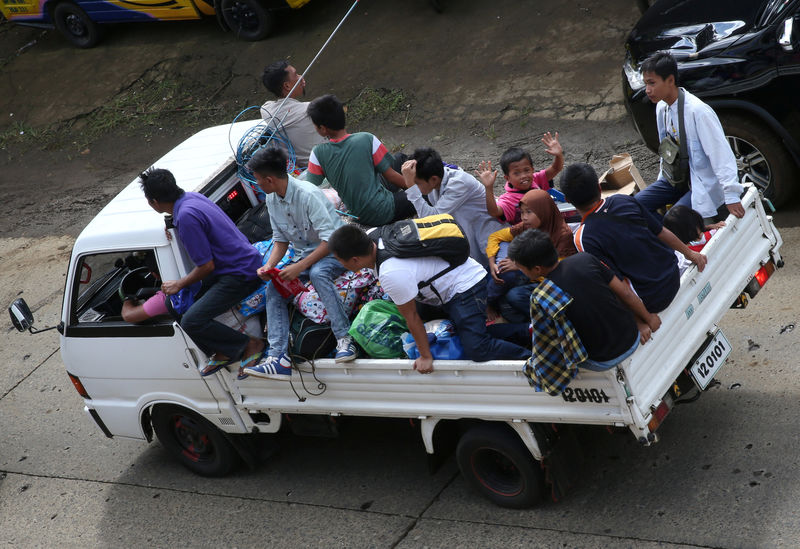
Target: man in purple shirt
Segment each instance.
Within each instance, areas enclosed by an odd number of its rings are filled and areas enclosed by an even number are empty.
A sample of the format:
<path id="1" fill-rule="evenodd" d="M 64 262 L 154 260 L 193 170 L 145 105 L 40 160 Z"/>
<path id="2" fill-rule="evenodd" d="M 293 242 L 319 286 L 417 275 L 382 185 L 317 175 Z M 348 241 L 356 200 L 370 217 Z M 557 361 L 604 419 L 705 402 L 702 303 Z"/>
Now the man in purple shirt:
<path id="1" fill-rule="evenodd" d="M 223 211 L 202 194 L 185 191 L 178 186 L 172 173 L 167 170 L 151 168 L 140 175 L 141 186 L 149 205 L 157 212 L 171 214 L 179 239 L 196 266 L 179 280 L 167 280 L 162 283 L 162 291 L 168 296 L 173 295 L 201 280 L 202 287 L 191 307 L 183 314 L 180 325 L 210 359 L 200 375 L 210 375 L 232 362 L 241 361 L 240 372 L 250 362 L 260 357 L 264 347 L 264 341 L 249 337 L 213 319 L 229 309 L 258 288 L 261 282 L 256 273 L 262 263 L 261 256 Z"/>

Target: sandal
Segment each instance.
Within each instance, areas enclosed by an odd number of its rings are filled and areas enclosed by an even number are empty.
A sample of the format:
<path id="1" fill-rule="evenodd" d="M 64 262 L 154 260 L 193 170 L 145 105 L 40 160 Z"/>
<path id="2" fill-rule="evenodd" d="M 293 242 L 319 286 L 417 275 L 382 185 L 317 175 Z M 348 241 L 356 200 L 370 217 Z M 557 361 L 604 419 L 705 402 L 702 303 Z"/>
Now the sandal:
<path id="1" fill-rule="evenodd" d="M 263 356 L 266 351 L 266 345 L 265 348 L 253 354 L 246 358 L 243 358 L 240 363 L 239 372 L 237 376 L 237 380 L 241 381 L 249 377 L 249 374 L 244 373 L 244 369 L 251 363 L 257 363 Z"/>
<path id="2" fill-rule="evenodd" d="M 200 370 L 200 375 L 203 377 L 209 376 L 217 372 L 221 369 L 236 361 L 229 359 L 219 359 L 211 358 L 207 363 L 204 369 Z"/>

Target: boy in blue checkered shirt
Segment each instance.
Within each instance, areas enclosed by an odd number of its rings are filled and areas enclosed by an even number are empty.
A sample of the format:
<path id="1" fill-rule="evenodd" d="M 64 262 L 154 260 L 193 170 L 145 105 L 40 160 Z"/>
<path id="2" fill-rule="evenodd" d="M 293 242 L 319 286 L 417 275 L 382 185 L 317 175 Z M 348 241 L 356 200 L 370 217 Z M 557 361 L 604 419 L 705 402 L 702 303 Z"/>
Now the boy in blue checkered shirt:
<path id="1" fill-rule="evenodd" d="M 535 388 L 554 394 L 559 394 L 573 378 L 579 367 L 597 371 L 610 369 L 631 355 L 640 343 L 645 343 L 659 327 L 661 322 L 658 316 L 647 311 L 642 302 L 627 284 L 614 275 L 603 263 L 588 253 L 579 253 L 559 261 L 557 252 L 548 234 L 536 229 L 529 229 L 514 239 L 509 248 L 509 258 L 532 280 L 543 279 L 533 290 L 531 298 L 531 314 L 533 330 L 533 354 L 526 367 Z"/>

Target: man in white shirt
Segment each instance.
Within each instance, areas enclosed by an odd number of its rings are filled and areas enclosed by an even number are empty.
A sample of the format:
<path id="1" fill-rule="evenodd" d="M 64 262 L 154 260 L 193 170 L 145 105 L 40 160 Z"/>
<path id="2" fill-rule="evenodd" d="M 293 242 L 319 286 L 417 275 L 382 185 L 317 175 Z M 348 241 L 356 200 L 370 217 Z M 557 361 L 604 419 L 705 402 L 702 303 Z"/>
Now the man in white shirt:
<path id="1" fill-rule="evenodd" d="M 435 279 L 427 286 L 420 289 L 419 283 L 430 280 L 450 265 L 438 256 L 409 258 L 390 257 L 381 263 L 378 274 L 381 286 L 403 315 L 421 356 L 415 360 L 414 369 L 421 373 L 431 373 L 433 369 L 433 360 L 423 322 L 417 310 L 416 301 L 442 307 L 455 326 L 467 358 L 474 361 L 483 361 L 501 359 L 527 359 L 530 355 L 530 350 L 514 343 L 493 337 L 488 331 L 486 324 L 487 289 L 487 272 L 471 257 L 461 265 Z M 334 231 L 328 242 L 329 248 L 346 269 L 357 271 L 363 268 L 375 269 L 378 247 L 382 245 L 382 240 L 376 244 L 364 230 L 353 225 L 345 225 Z M 503 332 L 511 337 L 527 337 L 526 325 L 519 326 L 506 324 L 498 327 L 514 328 Z"/>
<path id="2" fill-rule="evenodd" d="M 683 115 L 688 156 L 691 188 L 688 192 L 684 187 L 670 184 L 664 174 L 662 161 L 662 170 L 657 181 L 636 195 L 637 200 L 648 210 L 652 212 L 669 204 L 678 204 L 690 207 L 698 212 L 710 222 L 719 218 L 724 219 L 729 212 L 740 218 L 745 214 L 740 199 L 743 188 L 739 183 L 736 159 L 728 143 L 719 120 L 712 108 L 684 89 L 685 100 Z M 656 105 L 656 113 L 659 142 L 672 137 L 676 142 L 680 141 L 680 131 L 678 107 L 679 92 L 677 64 L 671 53 L 659 52 L 643 62 L 642 71 L 648 97 Z"/>
<path id="3" fill-rule="evenodd" d="M 401 170 L 407 188 L 406 195 L 408 199 L 414 206 L 419 217 L 446 213 L 452 215 L 463 231 L 470 243 L 470 256 L 484 268 L 488 268 L 486 249 L 489 235 L 507 226 L 499 221 L 488 212 L 486 204 L 485 187 L 469 173 L 443 165 L 441 157 L 434 149 L 428 148 L 416 149 L 409 160 L 404 163 Z"/>
<path id="4" fill-rule="evenodd" d="M 309 103 L 297 100 L 305 95 L 305 80 L 287 60 L 282 60 L 273 63 L 265 68 L 262 78 L 265 87 L 275 95 L 277 99 L 265 102 L 261 108 L 261 115 L 268 123 L 270 129 L 282 129 L 291 144 L 296 158 L 295 165 L 297 169 L 306 169 L 311 151 L 314 146 L 325 141 L 319 134 L 310 118 L 306 113 Z M 282 148 L 288 153 L 286 144 L 280 143 Z"/>

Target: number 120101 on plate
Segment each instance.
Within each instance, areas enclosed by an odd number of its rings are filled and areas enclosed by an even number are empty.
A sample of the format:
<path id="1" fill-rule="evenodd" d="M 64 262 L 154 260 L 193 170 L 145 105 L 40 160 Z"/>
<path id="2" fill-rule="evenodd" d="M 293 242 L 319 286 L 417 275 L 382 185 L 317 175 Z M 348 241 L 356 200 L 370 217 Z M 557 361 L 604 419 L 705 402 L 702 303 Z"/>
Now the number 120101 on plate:
<path id="1" fill-rule="evenodd" d="M 712 339 L 705 348 L 695 362 L 691 365 L 690 370 L 695 381 L 701 389 L 705 389 L 731 352 L 731 346 L 727 339 L 721 330 L 718 330 Z"/>

